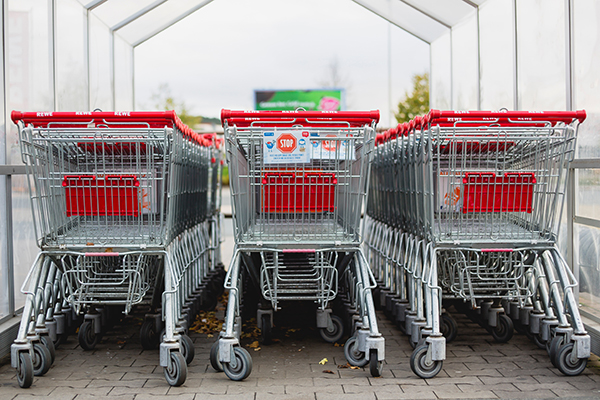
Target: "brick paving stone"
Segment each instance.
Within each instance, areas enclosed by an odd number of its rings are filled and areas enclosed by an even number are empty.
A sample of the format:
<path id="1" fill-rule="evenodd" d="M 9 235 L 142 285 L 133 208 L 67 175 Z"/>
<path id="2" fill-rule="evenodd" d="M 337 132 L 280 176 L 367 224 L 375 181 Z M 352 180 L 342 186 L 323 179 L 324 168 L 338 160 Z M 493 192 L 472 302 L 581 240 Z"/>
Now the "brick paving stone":
<path id="1" fill-rule="evenodd" d="M 338 384 L 331 384 L 331 385 L 319 387 L 311 386 L 285 385 L 285 394 L 297 394 L 316 393 L 339 394 L 344 393 L 342 385 Z"/>
<path id="2" fill-rule="evenodd" d="M 315 394 L 313 393 L 284 394 L 283 395 L 279 394 L 275 395 L 266 393 L 264 394 L 260 394 L 260 396 L 256 396 L 256 400 L 315 400 Z M 247 397 L 243 400 L 254 400 L 254 393 L 252 393 L 252 397 Z M 237 400 L 237 397 L 231 397 L 231 399 Z M 205 400 L 203 399 L 195 399 L 198 400 Z"/>
<path id="3" fill-rule="evenodd" d="M 109 396 L 100 395 L 80 394 L 76 396 L 74 400 L 100 400 L 98 399 L 107 400 L 134 400 L 135 398 L 135 394 L 128 394 L 116 396 L 114 395 L 107 395 Z M 40 400 L 42 399 L 37 399 Z"/>
<path id="4" fill-rule="evenodd" d="M 117 386 L 113 388 L 109 393 L 110 396 L 118 396 L 134 394 L 135 395 L 142 394 L 160 396 L 166 396 L 169 392 L 169 387 L 163 385 L 162 387 L 125 387 Z"/>
<path id="5" fill-rule="evenodd" d="M 286 393 L 284 385 L 262 386 L 255 387 L 249 386 L 240 385 L 236 384 L 237 385 L 229 385 L 226 392 L 227 395 L 239 395 L 251 392 L 256 393 L 258 398 L 265 394 L 282 395 Z"/>
<path id="6" fill-rule="evenodd" d="M 55 395 L 51 394 L 46 396 L 41 397 L 39 396 L 21 392 L 13 397 L 7 397 L 3 399 L 20 400 L 38 400 L 42 399 L 47 400 L 70 400 L 74 399 L 77 394 L 73 393 L 67 397 L 65 394 L 59 394 Z"/>
<path id="7" fill-rule="evenodd" d="M 106 396 L 111 391 L 112 387 L 99 387 L 95 388 L 81 388 L 77 389 L 76 394 L 82 394 L 98 396 Z M 72 388 L 64 387 L 57 387 L 52 392 L 53 395 L 60 394 L 68 397 L 75 392 Z"/>
<path id="8" fill-rule="evenodd" d="M 316 396 L 316 400 L 352 400 L 376 400 L 375 393 L 366 393 L 354 394 L 332 395 L 328 393 L 318 392 L 317 391 Z"/>
<path id="9" fill-rule="evenodd" d="M 535 392 L 511 391 L 506 391 L 499 389 L 492 389 L 492 391 L 498 398 L 503 399 L 548 399 L 557 397 L 555 393 L 549 390 L 536 390 Z"/>
<path id="10" fill-rule="evenodd" d="M 496 394 L 491 391 L 486 390 L 474 392 L 462 392 L 458 393 L 452 392 L 441 392 L 437 390 L 434 390 L 435 394 L 437 395 L 439 399 L 494 399 L 498 398 Z"/>
<path id="11" fill-rule="evenodd" d="M 194 400 L 196 396 L 196 394 L 192 393 L 185 393 L 183 394 L 179 394 L 173 395 L 169 394 L 168 398 L 170 399 L 177 400 Z M 135 400 L 157 400 L 165 398 L 165 396 L 163 395 L 157 395 L 141 393 L 135 396 Z"/>
<path id="12" fill-rule="evenodd" d="M 117 387 L 122 387 L 139 388 L 143 387 L 146 382 L 146 379 L 128 380 L 122 380 L 114 381 L 116 380 L 98 379 L 94 379 L 86 386 L 89 388 Z"/>

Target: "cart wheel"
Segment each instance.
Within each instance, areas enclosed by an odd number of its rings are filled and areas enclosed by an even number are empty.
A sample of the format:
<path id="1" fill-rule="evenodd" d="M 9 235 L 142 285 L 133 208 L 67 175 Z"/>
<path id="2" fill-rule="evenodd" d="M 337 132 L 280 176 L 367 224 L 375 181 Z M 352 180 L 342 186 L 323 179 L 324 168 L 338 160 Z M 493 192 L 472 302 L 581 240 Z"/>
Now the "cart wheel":
<path id="1" fill-rule="evenodd" d="M 446 313 L 443 313 L 441 317 L 441 331 L 442 335 L 446 338 L 446 344 L 452 341 L 457 337 L 458 329 L 457 324 L 453 317 Z"/>
<path id="2" fill-rule="evenodd" d="M 571 342 L 564 345 L 560 348 L 556 357 L 557 368 L 564 374 L 568 376 L 576 376 L 582 373 L 586 367 L 588 359 L 584 358 L 578 359 L 574 362 L 570 359 L 574 348 L 574 344 L 575 343 Z"/>
<path id="3" fill-rule="evenodd" d="M 563 345 L 564 339 L 563 335 L 556 335 L 551 340 L 546 342 L 547 349 L 549 357 L 554 367 L 558 367 L 557 356 L 562 345 Z"/>
<path id="4" fill-rule="evenodd" d="M 540 334 L 533 334 L 532 337 L 532 341 L 541 349 L 546 349 L 546 341 L 542 339 Z"/>
<path id="5" fill-rule="evenodd" d="M 261 337 L 262 344 L 267 345 L 271 343 L 272 337 L 272 328 L 271 319 L 269 315 L 264 313 L 261 317 L 262 320 Z"/>
<path id="6" fill-rule="evenodd" d="M 356 336 L 351 336 L 346 342 L 344 346 L 344 354 L 347 360 L 352 366 L 363 367 L 369 362 L 366 359 L 366 354 L 363 352 L 358 350 L 358 341 Z"/>
<path id="7" fill-rule="evenodd" d="M 209 359 L 210 357 L 210 362 L 213 369 L 218 372 L 223 372 L 223 367 L 220 361 L 219 360 L 219 340 L 216 340 L 211 347 L 210 354 Z"/>
<path id="8" fill-rule="evenodd" d="M 51 366 L 51 357 L 50 352 L 47 347 L 40 343 L 33 343 L 33 352 L 34 356 L 33 361 L 33 372 L 35 376 L 41 376 L 47 373 Z"/>
<path id="9" fill-rule="evenodd" d="M 51 365 L 54 363 L 56 355 L 54 342 L 47 336 L 43 335 L 44 336 L 40 336 L 41 343 L 48 349 L 51 357 Z"/>
<path id="10" fill-rule="evenodd" d="M 499 314 L 498 317 L 497 325 L 495 328 L 491 328 L 491 333 L 495 341 L 501 343 L 505 343 L 509 341 L 512 337 L 514 332 L 512 320 L 504 314 Z"/>
<path id="11" fill-rule="evenodd" d="M 195 349 L 194 344 L 193 342 L 189 336 L 185 334 L 181 334 L 180 336 L 181 352 L 185 359 L 187 364 L 189 365 L 193 360 L 195 355 Z"/>
<path id="12" fill-rule="evenodd" d="M 410 359 L 410 365 L 412 370 L 415 374 L 421 378 L 426 379 L 432 378 L 436 376 L 441 370 L 443 361 L 439 360 L 428 363 L 426 359 L 426 355 L 428 350 L 428 344 L 424 344 L 416 348 L 413 352 Z"/>
<path id="13" fill-rule="evenodd" d="M 329 328 L 323 328 L 319 329 L 320 334 L 323 340 L 329 343 L 334 343 L 338 341 L 342 338 L 344 332 L 343 323 L 342 319 L 335 315 L 331 315 L 332 324 L 334 329 L 329 330 Z"/>
<path id="14" fill-rule="evenodd" d="M 526 334 L 528 327 L 523 325 L 519 320 L 513 320 L 513 325 L 516 332 L 520 334 Z"/>
<path id="15" fill-rule="evenodd" d="M 187 365 L 184 356 L 180 352 L 176 351 L 171 351 L 170 356 L 170 362 L 168 366 L 163 368 L 165 377 L 170 386 L 181 386 L 185 381 L 187 377 Z"/>
<path id="16" fill-rule="evenodd" d="M 19 353 L 19 360 L 17 370 L 17 378 L 20 388 L 28 388 L 32 385 L 34 376 L 34 372 L 33 363 L 30 356 L 29 352 L 23 351 Z"/>
<path id="17" fill-rule="evenodd" d="M 145 320 L 142 324 L 140 330 L 140 338 L 141 344 L 143 349 L 148 350 L 156 350 L 159 346 L 159 337 L 156 331 L 156 325 L 154 320 Z"/>
<path id="18" fill-rule="evenodd" d="M 222 363 L 223 369 L 228 378 L 235 381 L 240 381 L 248 377 L 251 373 L 253 364 L 252 359 L 248 351 L 241 347 L 237 346 L 233 347 L 235 362 Z"/>
<path id="19" fill-rule="evenodd" d="M 99 341 L 101 335 L 97 335 L 94 331 L 94 328 L 91 321 L 86 321 L 80 326 L 78 336 L 79 343 L 81 347 L 85 350 L 93 350 Z"/>
<path id="20" fill-rule="evenodd" d="M 66 332 L 64 333 L 55 335 L 57 336 L 56 341 L 54 341 L 55 349 L 59 347 L 62 344 L 66 343 L 66 342 L 68 338 L 68 334 Z"/>
<path id="21" fill-rule="evenodd" d="M 378 360 L 378 351 L 375 349 L 370 349 L 370 358 L 369 362 L 370 372 L 373 377 L 380 377 L 383 369 L 383 362 Z"/>

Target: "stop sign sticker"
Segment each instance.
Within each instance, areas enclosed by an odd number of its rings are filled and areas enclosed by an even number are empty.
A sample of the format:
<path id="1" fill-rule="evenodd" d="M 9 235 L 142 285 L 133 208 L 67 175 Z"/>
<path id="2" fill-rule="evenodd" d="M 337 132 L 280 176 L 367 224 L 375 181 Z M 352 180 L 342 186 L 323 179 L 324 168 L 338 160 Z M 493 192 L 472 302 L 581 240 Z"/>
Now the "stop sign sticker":
<path id="1" fill-rule="evenodd" d="M 265 164 L 298 163 L 306 163 L 310 162 L 311 156 L 311 152 L 308 146 L 310 143 L 305 136 L 304 131 L 288 130 L 283 131 L 268 131 L 263 133 L 263 161 Z"/>
<path id="2" fill-rule="evenodd" d="M 297 147 L 297 140 L 295 136 L 290 133 L 282 133 L 277 139 L 276 143 L 276 147 L 281 153 L 292 154 Z"/>

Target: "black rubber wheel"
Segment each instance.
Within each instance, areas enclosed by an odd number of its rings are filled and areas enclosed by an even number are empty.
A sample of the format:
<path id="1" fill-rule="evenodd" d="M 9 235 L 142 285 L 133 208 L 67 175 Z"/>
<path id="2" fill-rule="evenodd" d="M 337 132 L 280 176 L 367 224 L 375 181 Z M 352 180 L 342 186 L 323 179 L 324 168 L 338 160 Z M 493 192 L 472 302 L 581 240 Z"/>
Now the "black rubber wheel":
<path id="1" fill-rule="evenodd" d="M 369 362 L 370 372 L 373 377 L 380 377 L 382 373 L 383 367 L 383 362 L 378 360 L 378 351 L 375 349 L 370 349 L 369 358 L 370 358 Z"/>
<path id="2" fill-rule="evenodd" d="M 546 341 L 545 341 L 541 339 L 541 335 L 539 333 L 537 334 L 529 334 L 531 335 L 530 339 L 541 349 L 546 349 Z"/>
<path id="3" fill-rule="evenodd" d="M 356 336 L 351 336 L 346 342 L 344 346 L 344 354 L 346 359 L 351 366 L 364 367 L 368 363 L 365 352 L 359 351 L 358 348 L 358 341 Z"/>
<path id="4" fill-rule="evenodd" d="M 514 332 L 512 320 L 504 314 L 499 314 L 496 327 L 491 328 L 491 333 L 495 341 L 501 343 L 505 343 L 509 341 L 513 336 Z"/>
<path id="5" fill-rule="evenodd" d="M 79 328 L 78 338 L 80 346 L 86 351 L 93 350 L 98 343 L 100 338 L 100 335 L 95 334 L 93 325 L 91 321 L 85 321 Z"/>
<path id="6" fill-rule="evenodd" d="M 430 362 L 432 363 L 427 363 L 426 359 L 426 355 L 428 350 L 428 344 L 424 344 L 416 348 L 413 352 L 410 359 L 410 365 L 412 370 L 415 374 L 421 378 L 426 379 L 432 378 L 436 376 L 441 370 L 443 362 L 440 360 Z"/>
<path id="7" fill-rule="evenodd" d="M 583 372 L 586 367 L 588 359 L 585 358 L 577 359 L 576 363 L 571 360 L 571 354 L 574 349 L 574 343 L 570 342 L 560 347 L 560 348 L 556 357 L 557 368 L 565 375 L 570 376 L 575 376 L 579 375 Z"/>
<path id="8" fill-rule="evenodd" d="M 452 342 L 456 337 L 458 333 L 458 329 L 457 324 L 453 317 L 446 313 L 443 313 L 440 320 L 441 324 L 441 331 L 442 335 L 446 338 L 446 343 Z"/>
<path id="9" fill-rule="evenodd" d="M 168 382 L 170 386 L 181 386 L 185 381 L 187 377 L 187 365 L 184 356 L 180 352 L 176 351 L 171 351 L 170 356 L 170 362 L 168 366 L 163 368 L 166 381 Z"/>
<path id="10" fill-rule="evenodd" d="M 272 339 L 272 331 L 271 316 L 267 314 L 263 314 L 261 317 L 262 321 L 261 320 L 262 325 L 261 330 L 261 340 L 262 344 L 267 345 L 271 343 Z"/>
<path id="11" fill-rule="evenodd" d="M 34 355 L 33 362 L 33 372 L 35 376 L 41 376 L 47 373 L 51 366 L 51 357 L 50 352 L 47 347 L 40 343 L 33 343 L 33 351 Z"/>
<path id="12" fill-rule="evenodd" d="M 234 363 L 222 363 L 223 370 L 228 378 L 234 381 L 240 381 L 248 377 L 251 373 L 253 364 L 252 359 L 248 351 L 241 347 L 235 346 L 233 349 L 234 353 L 235 361 Z"/>
<path id="13" fill-rule="evenodd" d="M 19 353 L 19 360 L 17 370 L 17 378 L 20 388 L 28 388 L 32 385 L 34 376 L 34 372 L 33 363 L 29 352 L 23 351 Z"/>
<path id="14" fill-rule="evenodd" d="M 51 357 L 51 365 L 54 363 L 56 356 L 55 346 L 54 343 L 48 336 L 42 335 L 40 338 L 41 343 L 48 349 Z"/>
<path id="15" fill-rule="evenodd" d="M 338 316 L 332 314 L 331 317 L 333 327 L 332 331 L 327 328 L 320 328 L 319 332 L 323 340 L 329 343 L 334 343 L 340 340 L 344 333 L 344 327 L 342 319 Z"/>
<path id="16" fill-rule="evenodd" d="M 185 359 L 187 364 L 189 365 L 193 360 L 195 355 L 195 349 L 194 344 L 190 337 L 189 336 L 185 334 L 181 334 L 180 337 L 181 352 Z"/>
<path id="17" fill-rule="evenodd" d="M 216 340 L 211 347 L 210 354 L 209 359 L 210 357 L 210 363 L 213 369 L 218 372 L 223 372 L 223 367 L 220 361 L 219 360 L 219 340 Z"/>
<path id="18" fill-rule="evenodd" d="M 564 342 L 564 338 L 563 335 L 556 335 L 551 340 L 546 343 L 547 347 L 548 354 L 553 366 L 558 367 L 557 362 L 557 356 L 560 349 Z"/>
<path id="19" fill-rule="evenodd" d="M 140 341 L 143 349 L 148 350 L 154 350 L 158 349 L 160 343 L 159 338 L 158 332 L 156 332 L 156 324 L 154 320 L 145 320 L 142 324 L 140 330 Z"/>

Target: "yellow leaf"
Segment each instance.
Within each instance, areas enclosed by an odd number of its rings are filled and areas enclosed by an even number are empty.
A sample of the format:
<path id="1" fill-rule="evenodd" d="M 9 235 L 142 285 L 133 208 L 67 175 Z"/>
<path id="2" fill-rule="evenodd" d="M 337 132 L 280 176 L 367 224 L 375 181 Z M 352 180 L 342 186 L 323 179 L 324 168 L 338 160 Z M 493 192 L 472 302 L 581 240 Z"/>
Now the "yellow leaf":
<path id="1" fill-rule="evenodd" d="M 251 343 L 248 347 L 253 348 L 258 348 L 259 346 L 259 342 L 257 341 L 255 341 Z"/>
<path id="2" fill-rule="evenodd" d="M 323 365 L 327 363 L 328 361 L 328 359 L 327 358 L 323 358 L 319 363 L 321 365 Z"/>

